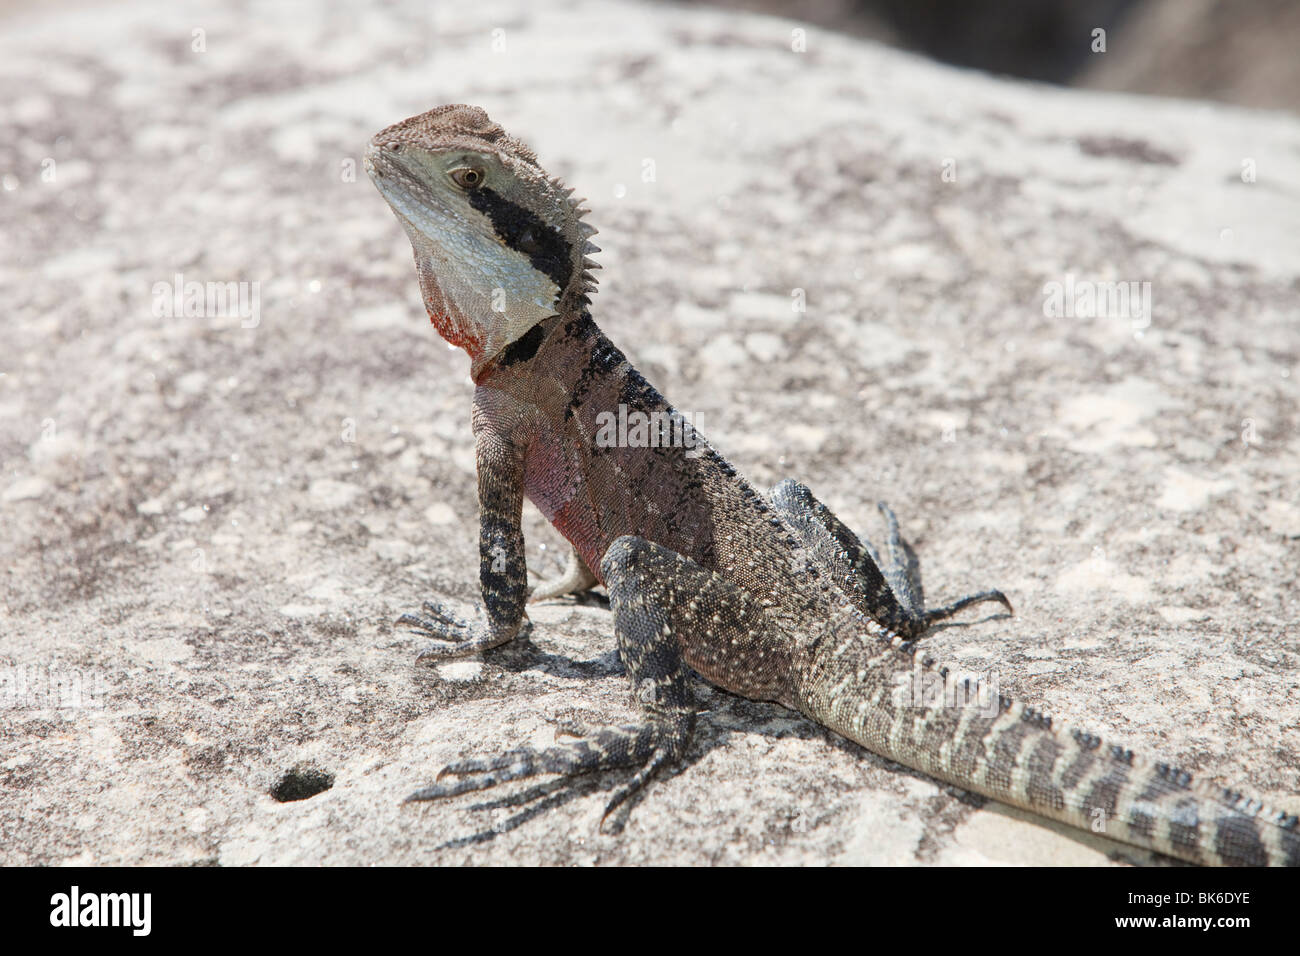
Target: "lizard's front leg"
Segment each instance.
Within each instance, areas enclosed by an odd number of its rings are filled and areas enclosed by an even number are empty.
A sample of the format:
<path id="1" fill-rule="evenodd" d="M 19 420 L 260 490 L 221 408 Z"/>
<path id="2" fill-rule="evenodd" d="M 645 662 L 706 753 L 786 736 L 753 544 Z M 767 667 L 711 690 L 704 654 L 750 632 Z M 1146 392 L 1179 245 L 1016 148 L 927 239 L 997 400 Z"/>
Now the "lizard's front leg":
<path id="1" fill-rule="evenodd" d="M 441 603 L 425 602 L 424 615 L 404 614 L 397 621 L 430 638 L 421 648 L 417 661 L 465 656 L 504 644 L 517 635 L 524 620 L 527 578 L 521 519 L 523 494 L 523 459 L 521 450 L 498 433 L 486 427 L 476 433 L 476 458 L 480 512 L 480 579 L 483 607 L 477 620 L 463 621 Z"/>
<path id="2" fill-rule="evenodd" d="M 579 739 L 542 749 L 521 748 L 492 757 L 463 760 L 445 767 L 434 784 L 411 795 L 407 800 L 426 800 L 486 789 L 504 782 L 544 774 L 571 776 L 630 766 L 638 770 L 608 801 L 605 817 L 642 787 L 661 766 L 679 761 L 690 743 L 695 714 L 688 684 L 691 666 L 712 681 L 757 699 L 785 699 L 791 667 L 789 645 L 755 600 L 729 581 L 677 553 L 638 537 L 626 536 L 613 541 L 600 566 L 608 588 L 619 652 L 644 721 L 585 732 Z"/>

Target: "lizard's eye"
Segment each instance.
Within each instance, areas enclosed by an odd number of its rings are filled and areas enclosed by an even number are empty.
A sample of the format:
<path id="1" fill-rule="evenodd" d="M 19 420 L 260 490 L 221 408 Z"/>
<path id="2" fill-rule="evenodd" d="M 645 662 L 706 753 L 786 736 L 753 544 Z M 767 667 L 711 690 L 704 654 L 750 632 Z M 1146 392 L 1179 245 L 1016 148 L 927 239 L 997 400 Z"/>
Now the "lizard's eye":
<path id="1" fill-rule="evenodd" d="M 449 174 L 455 183 L 463 189 L 470 190 L 475 189 L 483 183 L 485 177 L 483 170 L 473 167 L 460 167 L 450 171 Z"/>

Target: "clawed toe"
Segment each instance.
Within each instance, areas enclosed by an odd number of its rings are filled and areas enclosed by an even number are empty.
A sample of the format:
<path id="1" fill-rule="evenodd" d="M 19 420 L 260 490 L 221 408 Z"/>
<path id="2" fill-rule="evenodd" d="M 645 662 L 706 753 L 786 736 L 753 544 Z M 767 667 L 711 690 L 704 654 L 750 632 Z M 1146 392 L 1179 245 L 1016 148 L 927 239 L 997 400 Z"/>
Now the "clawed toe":
<path id="1" fill-rule="evenodd" d="M 467 627 L 442 605 L 431 602 L 424 602 L 422 608 L 430 617 L 422 617 L 416 614 L 405 613 L 400 616 L 397 623 L 406 625 L 417 631 L 443 634 L 463 630 Z"/>
<path id="2" fill-rule="evenodd" d="M 533 775 L 538 771 L 532 751 L 511 751 L 492 758 L 472 758 L 449 764 L 440 771 L 432 785 L 415 791 L 404 799 L 404 803 L 433 800 L 491 788 L 501 783 Z"/>
<path id="3" fill-rule="evenodd" d="M 606 821 L 613 812 L 644 787 L 656 771 L 673 757 L 671 748 L 658 748 L 630 780 L 617 789 L 607 804 L 600 821 L 599 829 L 604 831 Z"/>
<path id="4" fill-rule="evenodd" d="M 995 602 L 1001 604 L 1010 614 L 1014 614 L 1014 610 L 1008 598 L 1000 590 L 992 589 L 966 596 L 945 606 L 926 610 L 924 620 L 927 626 L 933 622 L 945 619 L 972 605 L 987 602 Z"/>
<path id="5" fill-rule="evenodd" d="M 455 643 L 444 641 L 433 640 L 423 643 L 416 655 L 416 665 L 431 662 L 441 662 L 468 655 L 473 653 L 475 649 L 463 643 Z"/>
<path id="6" fill-rule="evenodd" d="M 473 773 L 483 773 L 492 772 L 507 768 L 515 764 L 524 764 L 529 762 L 529 755 L 525 752 L 509 752 L 493 758 L 470 758 L 449 764 L 440 771 L 435 779 L 439 782 L 449 775 L 458 776 Z"/>
<path id="7" fill-rule="evenodd" d="M 491 788 L 502 783 L 543 774 L 554 774 L 570 778 L 596 772 L 631 766 L 638 768 L 634 776 L 615 791 L 601 818 L 602 826 L 607 817 L 644 786 L 662 765 L 678 757 L 690 728 L 685 726 L 668 729 L 652 725 L 604 728 L 597 734 L 541 750 L 523 748 L 488 757 L 465 759 L 448 764 L 438 774 L 434 783 L 407 796 L 403 802 L 417 802 L 439 799 Z"/>
<path id="8" fill-rule="evenodd" d="M 434 622 L 411 613 L 403 613 L 397 620 L 397 624 L 407 626 L 414 630 L 425 632 L 430 632 L 438 630 L 438 625 Z"/>
<path id="9" fill-rule="evenodd" d="M 468 656 L 502 642 L 493 638 L 480 623 L 462 621 L 443 605 L 425 601 L 423 608 L 428 617 L 410 613 L 401 614 L 396 623 L 430 639 L 423 644 L 416 657 L 416 662 L 439 661 Z"/>

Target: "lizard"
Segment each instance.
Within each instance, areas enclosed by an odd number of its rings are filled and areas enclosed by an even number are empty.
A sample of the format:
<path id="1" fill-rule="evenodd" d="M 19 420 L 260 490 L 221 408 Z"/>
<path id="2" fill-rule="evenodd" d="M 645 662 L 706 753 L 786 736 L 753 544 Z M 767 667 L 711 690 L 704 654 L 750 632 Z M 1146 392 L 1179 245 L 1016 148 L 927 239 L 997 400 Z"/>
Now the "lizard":
<path id="1" fill-rule="evenodd" d="M 1116 840 L 1190 862 L 1219 865 L 1300 865 L 1300 820 L 1255 798 L 1053 720 L 1031 707 L 957 675 L 925 649 L 930 626 L 978 603 L 1012 604 L 1000 590 L 987 590 L 927 610 L 917 557 L 886 504 L 884 554 L 853 532 L 804 485 L 788 478 L 765 495 L 749 484 L 633 366 L 592 320 L 594 234 L 583 199 L 543 169 L 533 151 L 475 107 L 454 103 L 414 116 L 379 131 L 365 148 L 364 167 L 410 240 L 424 306 L 439 334 L 469 355 L 477 481 L 482 606 L 469 616 L 434 600 L 397 621 L 424 638 L 417 663 L 481 654 L 520 635 L 530 597 L 522 528 L 522 502 L 527 496 L 573 548 L 573 558 L 561 579 L 533 590 L 533 600 L 605 586 L 618 650 L 638 708 L 637 722 L 597 728 L 560 728 L 576 739 L 452 762 L 407 802 L 445 798 L 539 775 L 571 777 L 619 769 L 632 773 L 608 800 L 603 821 L 662 769 L 683 761 L 696 724 L 691 674 L 745 698 L 779 703 L 880 755 L 945 783 Z M 666 441 L 616 441 L 603 431 L 618 406 L 643 415 Z"/>

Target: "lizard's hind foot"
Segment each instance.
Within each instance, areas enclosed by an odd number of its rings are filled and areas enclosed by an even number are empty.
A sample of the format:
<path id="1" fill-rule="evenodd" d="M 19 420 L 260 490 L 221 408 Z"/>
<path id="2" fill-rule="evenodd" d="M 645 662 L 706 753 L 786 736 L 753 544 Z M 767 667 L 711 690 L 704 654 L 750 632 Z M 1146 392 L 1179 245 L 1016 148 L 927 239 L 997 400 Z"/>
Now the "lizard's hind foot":
<path id="1" fill-rule="evenodd" d="M 521 748 L 488 758 L 472 758 L 449 764 L 439 773 L 436 782 L 409 795 L 403 802 L 433 800 L 486 789 L 511 781 L 544 774 L 556 774 L 567 777 L 632 766 L 638 767 L 636 774 L 613 794 L 602 816 L 602 821 L 646 784 L 661 766 L 678 760 L 689 742 L 693 720 L 688 715 L 676 720 L 650 721 L 642 724 L 607 727 L 575 741 L 560 743 L 545 749 Z"/>
<path id="2" fill-rule="evenodd" d="M 899 599 L 913 632 L 910 636 L 919 636 L 935 622 L 949 618 L 964 609 L 975 604 L 992 601 L 1002 604 L 1009 613 L 1014 613 L 1012 605 L 1000 590 L 990 589 L 964 596 L 943 606 L 928 609 L 924 608 L 924 591 L 921 581 L 919 561 L 913 548 L 902 536 L 897 517 L 884 501 L 879 501 L 877 506 L 887 522 L 886 545 L 889 559 L 882 563 L 868 541 L 863 543 L 881 567 L 882 573 Z"/>
<path id="3" fill-rule="evenodd" d="M 1011 604 L 999 590 L 986 590 L 931 610 L 926 611 L 919 561 L 913 548 L 902 535 L 896 515 L 883 501 L 877 504 L 888 525 L 883 557 L 868 539 L 861 539 L 801 483 L 787 478 L 771 490 L 772 506 L 793 529 L 817 566 L 829 571 L 833 580 L 860 611 L 906 639 L 919 639 L 934 622 L 942 620 L 975 603 L 995 600 L 1011 611 Z"/>
<path id="4" fill-rule="evenodd" d="M 1009 614 L 1014 614 L 1014 610 L 1009 600 L 1000 590 L 991 589 L 962 597 L 946 605 L 925 610 L 923 618 L 926 629 L 933 623 L 950 617 L 964 609 L 975 604 L 987 602 L 996 602 L 1001 604 Z"/>
<path id="5" fill-rule="evenodd" d="M 782 700 L 790 697 L 791 650 L 784 634 L 766 615 L 761 602 L 724 577 L 667 548 L 636 536 L 622 536 L 610 544 L 600 566 L 609 591 L 619 654 L 643 718 L 641 723 L 579 731 L 582 737 L 543 749 L 520 748 L 494 757 L 463 760 L 447 766 L 434 784 L 411 795 L 407 800 L 427 800 L 487 789 L 505 782 L 543 774 L 557 774 L 567 777 L 632 766 L 637 772 L 612 795 L 601 822 L 645 785 L 662 766 L 681 761 L 690 743 L 696 714 L 688 685 L 692 668 L 735 692 L 766 700 Z M 745 666 L 728 668 L 719 647 L 736 654 Z"/>

